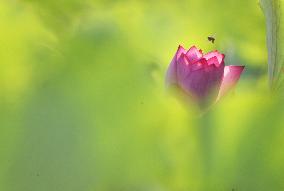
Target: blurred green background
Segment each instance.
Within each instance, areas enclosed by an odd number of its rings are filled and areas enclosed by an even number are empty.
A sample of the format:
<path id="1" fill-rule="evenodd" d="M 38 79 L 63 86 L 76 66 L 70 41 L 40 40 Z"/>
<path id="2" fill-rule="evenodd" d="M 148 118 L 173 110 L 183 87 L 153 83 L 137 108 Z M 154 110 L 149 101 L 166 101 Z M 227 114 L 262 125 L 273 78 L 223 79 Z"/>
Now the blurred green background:
<path id="1" fill-rule="evenodd" d="M 203 191 L 253 191 L 284 190 L 284 151 L 283 106 L 282 101 L 268 92 L 264 17 L 256 0 L 182 0 L 178 1 L 160 0 L 67 0 L 0 0 L 0 173 L 0 190 L 7 191 Z M 166 93 L 164 87 L 164 78 L 167 67 L 179 44 L 189 47 L 194 44 L 205 51 L 217 49 L 226 54 L 225 64 L 230 65 L 245 65 L 246 69 L 234 93 L 229 95 L 201 117 L 174 97 Z M 214 45 L 207 40 L 208 35 L 214 35 L 216 39 Z"/>

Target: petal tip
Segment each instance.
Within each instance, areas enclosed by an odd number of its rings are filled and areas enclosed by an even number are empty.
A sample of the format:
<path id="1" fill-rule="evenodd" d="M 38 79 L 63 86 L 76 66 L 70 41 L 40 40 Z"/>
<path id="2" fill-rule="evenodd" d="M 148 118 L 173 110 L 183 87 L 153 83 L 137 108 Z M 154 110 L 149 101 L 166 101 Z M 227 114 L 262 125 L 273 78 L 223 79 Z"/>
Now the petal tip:
<path id="1" fill-rule="evenodd" d="M 179 45 L 178 48 L 178 50 L 182 49 L 180 50 L 185 50 L 185 48 L 181 45 Z"/>

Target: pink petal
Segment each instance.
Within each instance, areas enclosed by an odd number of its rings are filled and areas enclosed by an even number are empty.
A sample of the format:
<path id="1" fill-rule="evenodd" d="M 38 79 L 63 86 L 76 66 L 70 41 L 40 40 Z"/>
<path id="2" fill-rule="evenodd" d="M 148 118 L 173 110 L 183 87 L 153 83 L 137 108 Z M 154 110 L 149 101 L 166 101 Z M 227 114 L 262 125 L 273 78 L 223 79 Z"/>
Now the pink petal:
<path id="1" fill-rule="evenodd" d="M 206 60 L 208 60 L 212 58 L 212 57 L 216 57 L 218 60 L 218 62 L 219 64 L 223 62 L 224 60 L 225 55 L 220 53 L 216 50 L 217 51 L 213 51 L 208 53 L 203 56 Z"/>
<path id="2" fill-rule="evenodd" d="M 179 46 L 177 51 L 168 68 L 166 76 L 166 86 L 171 86 L 169 85 L 177 84 L 177 61 L 183 52 L 185 55 L 186 51 L 182 46 Z"/>
<path id="3" fill-rule="evenodd" d="M 184 46 L 179 45 L 178 49 L 175 56 L 176 58 L 176 62 L 178 60 L 181 55 L 182 54 L 186 54 L 187 50 L 182 47 Z"/>
<path id="4" fill-rule="evenodd" d="M 197 61 L 202 58 L 203 55 L 201 50 L 197 49 L 196 46 L 192 46 L 187 52 L 186 55 L 190 63 L 193 63 Z"/>
<path id="5" fill-rule="evenodd" d="M 219 92 L 218 98 L 216 99 L 220 99 L 223 96 L 234 87 L 237 83 L 244 69 L 244 66 L 225 66 L 224 70 L 224 74 L 221 86 Z"/>
<path id="6" fill-rule="evenodd" d="M 201 105 L 208 104 L 208 101 L 211 102 L 215 101 L 218 93 L 219 88 L 221 84 L 222 78 L 223 77 L 224 65 L 220 65 L 220 67 L 216 67 L 215 65 L 208 65 L 207 63 L 201 69 L 193 71 L 190 72 L 186 78 L 182 81 L 180 83 L 181 88 L 187 93 L 192 96 L 196 98 L 196 99 Z M 200 62 L 199 60 L 198 63 Z"/>
<path id="7" fill-rule="evenodd" d="M 184 78 L 188 75 L 190 71 L 189 62 L 185 54 L 183 52 L 177 61 L 177 81 L 181 81 L 185 79 Z"/>
<path id="8" fill-rule="evenodd" d="M 217 57 L 215 56 L 211 57 L 211 58 L 207 60 L 208 65 L 214 64 L 217 68 L 219 66 L 219 62 Z"/>
<path id="9" fill-rule="evenodd" d="M 208 65 L 207 61 L 205 60 L 207 59 L 202 58 L 196 62 L 192 64 L 190 64 L 190 70 L 193 71 L 201 69 Z"/>
<path id="10" fill-rule="evenodd" d="M 201 69 L 199 70 L 197 70 L 191 73 L 182 81 L 178 83 L 180 83 L 180 87 L 187 93 L 194 96 L 195 98 L 199 98 L 203 97 L 206 91 L 207 78 L 205 70 Z"/>

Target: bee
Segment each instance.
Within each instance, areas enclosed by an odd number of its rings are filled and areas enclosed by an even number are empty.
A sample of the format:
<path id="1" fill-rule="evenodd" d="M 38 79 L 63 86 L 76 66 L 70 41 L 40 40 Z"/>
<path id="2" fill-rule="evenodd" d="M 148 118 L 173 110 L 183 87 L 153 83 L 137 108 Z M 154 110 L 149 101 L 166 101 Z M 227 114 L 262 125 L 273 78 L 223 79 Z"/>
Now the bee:
<path id="1" fill-rule="evenodd" d="M 214 45 L 215 38 L 212 36 L 208 36 L 207 39 L 208 37 L 208 41 L 212 42 Z"/>

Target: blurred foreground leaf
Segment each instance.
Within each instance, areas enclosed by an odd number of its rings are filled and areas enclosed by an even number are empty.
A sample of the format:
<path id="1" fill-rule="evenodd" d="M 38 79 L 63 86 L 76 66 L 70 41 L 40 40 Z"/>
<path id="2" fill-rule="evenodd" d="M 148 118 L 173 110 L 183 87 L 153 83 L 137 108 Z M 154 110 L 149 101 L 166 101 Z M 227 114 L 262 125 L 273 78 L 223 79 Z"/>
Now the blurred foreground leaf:
<path id="1" fill-rule="evenodd" d="M 284 7 L 283 9 L 284 1 L 282 0 L 260 0 L 260 4 L 266 18 L 267 41 L 268 55 L 268 61 L 269 81 L 270 87 L 275 90 L 281 88 L 283 81 L 283 74 L 282 76 L 283 71 L 284 57 L 283 51 L 284 41 L 284 27 L 283 29 L 284 21 L 284 14 L 283 16 Z"/>

